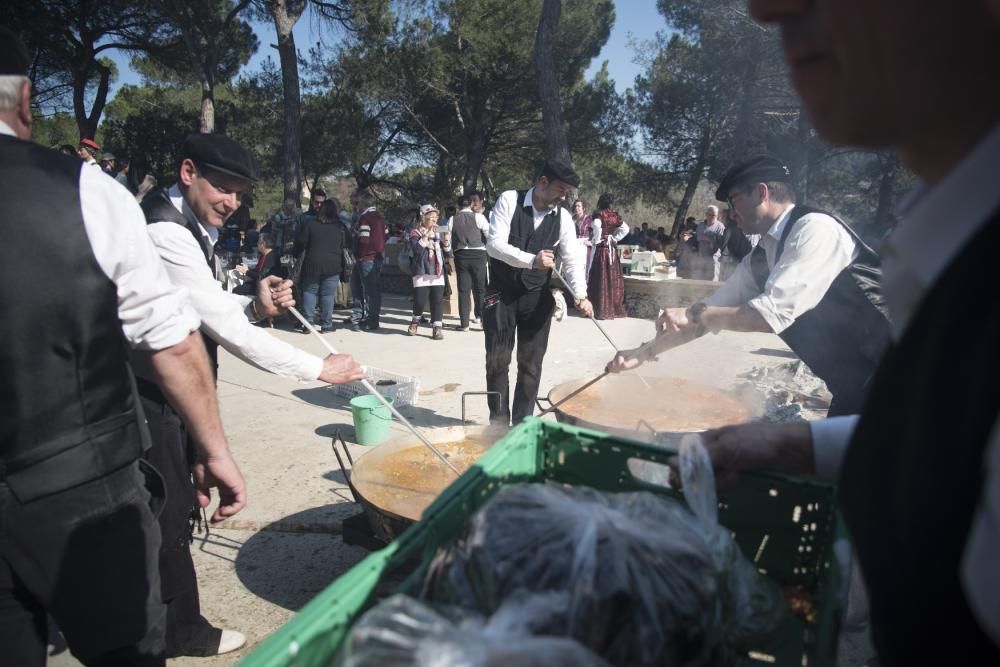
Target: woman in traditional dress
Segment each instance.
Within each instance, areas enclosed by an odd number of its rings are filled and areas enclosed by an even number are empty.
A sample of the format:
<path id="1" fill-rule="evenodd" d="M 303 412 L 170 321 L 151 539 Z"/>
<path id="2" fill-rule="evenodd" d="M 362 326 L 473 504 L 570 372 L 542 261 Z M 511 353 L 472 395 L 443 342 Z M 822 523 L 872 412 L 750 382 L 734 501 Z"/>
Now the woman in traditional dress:
<path id="1" fill-rule="evenodd" d="M 585 212 L 586 205 L 580 198 L 574 201 L 572 209 L 574 223 L 576 228 L 577 238 L 582 250 L 586 257 L 586 275 L 589 276 L 589 272 L 591 265 L 593 256 L 592 225 L 592 217 Z"/>
<path id="2" fill-rule="evenodd" d="M 598 210 L 592 215 L 592 239 L 594 251 L 588 282 L 588 297 L 594 308 L 594 318 L 599 319 L 613 319 L 617 317 L 626 317 L 624 297 L 624 278 L 616 243 L 627 235 L 629 228 L 617 213 L 612 209 L 613 199 L 611 194 L 605 193 L 598 199 Z"/>

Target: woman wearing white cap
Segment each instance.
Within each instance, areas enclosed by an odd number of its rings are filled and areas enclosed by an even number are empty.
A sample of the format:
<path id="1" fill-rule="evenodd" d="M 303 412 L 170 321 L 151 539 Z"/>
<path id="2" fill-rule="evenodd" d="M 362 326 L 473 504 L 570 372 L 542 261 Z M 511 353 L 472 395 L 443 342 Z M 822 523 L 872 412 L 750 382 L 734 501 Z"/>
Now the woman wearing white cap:
<path id="1" fill-rule="evenodd" d="M 409 233 L 407 240 L 412 246 L 413 254 L 413 270 L 412 283 L 414 288 L 413 315 L 407 333 L 412 336 L 417 334 L 421 315 L 429 301 L 432 325 L 432 340 L 443 340 L 442 324 L 443 316 L 442 306 L 445 282 L 444 271 L 444 257 L 437 223 L 439 215 L 438 210 L 431 204 L 421 205 L 419 222 Z"/>

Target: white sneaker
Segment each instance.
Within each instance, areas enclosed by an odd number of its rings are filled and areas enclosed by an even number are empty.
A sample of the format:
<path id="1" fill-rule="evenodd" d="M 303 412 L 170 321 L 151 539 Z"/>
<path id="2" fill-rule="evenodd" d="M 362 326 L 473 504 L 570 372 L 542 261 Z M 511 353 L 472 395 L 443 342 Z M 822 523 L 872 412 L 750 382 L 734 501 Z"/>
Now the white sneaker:
<path id="1" fill-rule="evenodd" d="M 246 644 L 246 637 L 240 632 L 234 630 L 222 629 L 218 652 L 220 655 L 234 651 L 242 647 Z"/>

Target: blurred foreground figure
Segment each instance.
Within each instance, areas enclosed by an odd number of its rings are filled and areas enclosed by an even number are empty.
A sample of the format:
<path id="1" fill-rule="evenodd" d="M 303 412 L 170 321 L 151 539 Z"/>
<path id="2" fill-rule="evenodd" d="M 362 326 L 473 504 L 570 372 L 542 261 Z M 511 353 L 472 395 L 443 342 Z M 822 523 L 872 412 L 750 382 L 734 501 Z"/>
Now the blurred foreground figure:
<path id="1" fill-rule="evenodd" d="M 792 80 L 820 134 L 836 144 L 894 150 L 923 183 L 902 208 L 903 220 L 883 246 L 884 292 L 892 323 L 892 341 L 872 382 L 861 415 L 799 425 L 729 427 L 706 435 L 711 454 L 722 474 L 759 467 L 839 479 L 840 501 L 869 593 L 872 630 L 880 665 L 1000 665 L 1000 394 L 994 385 L 1000 373 L 1000 300 L 993 294 L 995 250 L 1000 242 L 1000 88 L 996 87 L 1000 66 L 995 46 L 1000 38 L 1000 1 L 959 0 L 943 11 L 939 5 L 918 0 L 750 0 L 750 10 L 757 21 L 779 25 Z M 955 104 L 977 90 L 975 104 Z"/>

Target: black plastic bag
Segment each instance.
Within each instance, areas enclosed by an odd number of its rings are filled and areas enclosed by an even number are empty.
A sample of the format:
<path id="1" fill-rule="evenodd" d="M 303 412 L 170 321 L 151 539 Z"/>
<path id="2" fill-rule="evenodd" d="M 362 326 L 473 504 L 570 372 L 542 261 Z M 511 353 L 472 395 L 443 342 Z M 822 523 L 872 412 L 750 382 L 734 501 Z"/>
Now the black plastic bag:
<path id="1" fill-rule="evenodd" d="M 614 665 L 656 666 L 728 664 L 754 640 L 764 638 L 776 628 L 784 611 L 778 586 L 757 573 L 725 528 L 718 525 L 713 472 L 699 440 L 681 450 L 686 492 L 694 513 L 678 500 L 645 492 L 609 494 L 587 488 L 542 484 L 513 485 L 500 490 L 470 521 L 463 538 L 437 553 L 426 578 L 422 597 L 462 606 L 488 616 L 514 596 L 529 592 L 558 591 L 568 594 L 566 619 L 553 616 L 549 625 L 537 629 L 544 634 L 572 636 Z"/>
<path id="2" fill-rule="evenodd" d="M 661 666 L 700 664 L 714 643 L 706 636 L 716 624 L 717 577 L 699 523 L 683 505 L 646 493 L 605 494 L 586 488 L 567 488 L 555 485 L 516 485 L 501 490 L 472 520 L 464 538 L 438 554 L 427 577 L 425 595 L 431 599 L 449 602 L 489 615 L 520 591 L 559 591 L 567 593 L 567 620 L 552 617 L 551 626 L 539 628 L 546 634 L 568 634 L 614 665 Z"/>

